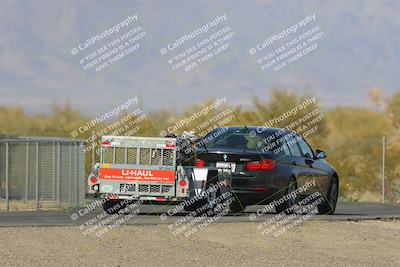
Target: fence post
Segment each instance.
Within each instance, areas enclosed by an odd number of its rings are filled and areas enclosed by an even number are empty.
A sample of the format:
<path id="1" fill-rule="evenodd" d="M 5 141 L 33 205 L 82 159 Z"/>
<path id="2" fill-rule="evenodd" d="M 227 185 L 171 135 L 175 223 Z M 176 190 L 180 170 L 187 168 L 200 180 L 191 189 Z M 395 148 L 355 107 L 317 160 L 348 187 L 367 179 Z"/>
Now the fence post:
<path id="1" fill-rule="evenodd" d="M 76 203 L 78 206 L 79 202 L 79 193 L 78 176 L 78 167 L 79 161 L 78 157 L 79 157 L 78 151 L 80 146 L 79 147 L 77 143 L 75 143 L 75 176 L 75 189 Z"/>
<path id="2" fill-rule="evenodd" d="M 57 198 L 59 206 L 60 206 L 61 201 L 60 196 L 60 154 L 61 156 L 60 149 L 60 142 L 58 142 L 57 145 L 58 148 L 57 155 L 58 153 L 57 158 Z"/>
<path id="3" fill-rule="evenodd" d="M 55 142 L 53 142 L 52 145 L 52 167 L 53 177 L 52 194 L 53 202 L 55 199 L 55 192 L 56 180 L 55 182 L 56 176 L 56 155 Z"/>
<path id="4" fill-rule="evenodd" d="M 386 138 L 387 137 L 383 136 L 382 143 L 382 203 L 386 202 L 385 201 L 385 173 L 386 155 Z"/>
<path id="5" fill-rule="evenodd" d="M 69 144 L 69 204 L 73 203 L 72 202 L 72 144 Z"/>
<path id="6" fill-rule="evenodd" d="M 26 144 L 26 164 L 25 187 L 25 200 L 28 201 L 29 195 L 29 141 L 27 141 Z"/>
<path id="7" fill-rule="evenodd" d="M 8 212 L 10 208 L 9 201 L 9 146 L 8 142 L 5 143 L 6 153 L 6 208 Z"/>
<path id="8" fill-rule="evenodd" d="M 92 164 L 91 168 L 93 168 L 94 165 L 96 160 L 95 156 L 96 154 L 95 140 L 93 136 L 96 134 L 94 133 L 96 132 L 92 131 L 92 148 L 91 146 L 92 150 Z"/>
<path id="9" fill-rule="evenodd" d="M 35 188 L 36 186 L 36 209 L 39 210 L 39 142 L 36 142 L 36 180 L 35 184 L 36 182 Z"/>

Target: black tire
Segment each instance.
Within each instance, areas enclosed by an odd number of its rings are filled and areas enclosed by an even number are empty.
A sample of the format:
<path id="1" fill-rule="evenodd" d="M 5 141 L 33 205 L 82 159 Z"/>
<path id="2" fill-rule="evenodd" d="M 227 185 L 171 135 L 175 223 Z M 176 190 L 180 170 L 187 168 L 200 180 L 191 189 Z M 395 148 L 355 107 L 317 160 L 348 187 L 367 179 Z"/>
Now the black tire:
<path id="1" fill-rule="evenodd" d="M 318 212 L 322 215 L 333 215 L 335 211 L 337 203 L 339 190 L 339 182 L 338 178 L 335 174 L 332 178 L 327 196 L 324 197 L 324 201 L 320 204 L 318 206 Z"/>
<path id="2" fill-rule="evenodd" d="M 195 202 L 190 205 L 184 207 L 184 210 L 190 212 L 194 211 L 196 212 L 196 216 L 202 215 L 204 214 L 211 215 L 215 214 L 216 209 L 218 205 L 218 203 L 216 203 L 216 199 L 219 195 L 220 197 L 220 192 L 219 188 L 215 189 L 213 189 L 215 185 L 214 183 L 209 183 L 207 187 L 205 194 L 199 199 Z"/>
<path id="3" fill-rule="evenodd" d="M 292 192 L 295 192 L 297 188 L 297 186 L 296 179 L 292 177 L 293 178 L 290 178 L 289 182 L 286 188 L 284 196 L 288 196 L 286 201 L 282 201 L 284 202 L 275 206 L 276 213 L 280 213 L 283 212 L 286 214 L 292 214 L 293 212 L 293 206 L 296 204 L 297 200 L 297 196 L 291 197 L 293 196 Z M 282 198 L 280 199 L 283 199 L 283 195 Z M 278 202 L 280 200 L 279 198 Z"/>
<path id="4" fill-rule="evenodd" d="M 233 202 L 229 205 L 229 208 L 230 212 L 235 213 L 239 213 L 244 212 L 246 208 L 246 204 L 242 202 L 238 199 L 235 198 Z"/>
<path id="5" fill-rule="evenodd" d="M 188 212 L 196 211 L 198 209 L 203 205 L 206 203 L 202 200 L 204 199 L 199 199 L 201 200 L 198 200 L 191 204 L 190 205 L 184 206 L 184 210 Z"/>
<path id="6" fill-rule="evenodd" d="M 220 195 L 220 191 L 219 188 L 215 189 L 214 190 L 215 185 L 214 183 L 210 183 L 207 188 L 205 197 L 204 202 L 207 207 L 207 209 L 206 210 L 208 215 L 212 215 L 215 214 L 218 205 L 217 200 L 217 199 Z"/>
<path id="7" fill-rule="evenodd" d="M 119 213 L 120 210 L 124 209 L 124 206 L 120 203 L 123 201 L 119 200 L 107 200 L 102 204 L 103 208 L 104 211 L 109 214 L 115 214 Z"/>

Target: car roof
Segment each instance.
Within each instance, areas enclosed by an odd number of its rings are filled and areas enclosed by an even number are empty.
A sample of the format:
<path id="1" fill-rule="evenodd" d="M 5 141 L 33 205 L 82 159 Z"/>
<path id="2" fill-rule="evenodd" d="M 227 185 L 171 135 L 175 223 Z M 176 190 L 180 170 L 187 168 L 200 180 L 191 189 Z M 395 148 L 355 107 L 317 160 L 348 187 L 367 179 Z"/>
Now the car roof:
<path id="1" fill-rule="evenodd" d="M 228 130 L 233 131 L 240 130 L 244 128 L 245 127 L 250 131 L 260 132 L 265 133 L 274 133 L 283 130 L 288 133 L 290 133 L 292 132 L 284 128 L 278 128 L 262 126 L 248 126 L 242 125 L 244 126 L 227 126 Z M 222 128 L 217 128 L 219 129 L 226 128 L 224 127 L 220 127 Z"/>

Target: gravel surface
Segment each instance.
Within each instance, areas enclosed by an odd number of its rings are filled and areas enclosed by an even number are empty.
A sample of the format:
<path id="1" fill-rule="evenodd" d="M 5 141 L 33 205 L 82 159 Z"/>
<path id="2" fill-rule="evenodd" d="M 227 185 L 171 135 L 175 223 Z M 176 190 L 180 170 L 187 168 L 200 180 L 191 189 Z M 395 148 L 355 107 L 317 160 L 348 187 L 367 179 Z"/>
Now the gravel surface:
<path id="1" fill-rule="evenodd" d="M 112 229 L 99 238 L 92 235 L 86 237 L 78 227 L 42 227 L 0 228 L 0 266 L 154 266 L 158 265 L 163 266 L 241 266 L 245 265 L 256 266 L 276 265 L 283 266 L 336 266 L 400 266 L 400 221 L 323 222 L 311 221 L 297 226 L 276 237 L 273 233 L 263 236 L 255 223 L 232 223 L 214 224 L 204 228 L 188 237 L 182 235 L 174 236 L 166 225 L 132 226 L 122 226 Z"/>

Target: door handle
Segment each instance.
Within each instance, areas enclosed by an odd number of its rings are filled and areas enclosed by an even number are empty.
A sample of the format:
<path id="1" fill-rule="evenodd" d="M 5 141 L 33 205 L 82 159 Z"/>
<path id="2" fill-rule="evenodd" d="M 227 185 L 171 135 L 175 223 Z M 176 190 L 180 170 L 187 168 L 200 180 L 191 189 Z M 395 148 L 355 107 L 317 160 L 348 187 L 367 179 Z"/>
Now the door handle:
<path id="1" fill-rule="evenodd" d="M 297 165 L 296 161 L 293 161 L 292 164 L 296 166 L 297 166 Z"/>

